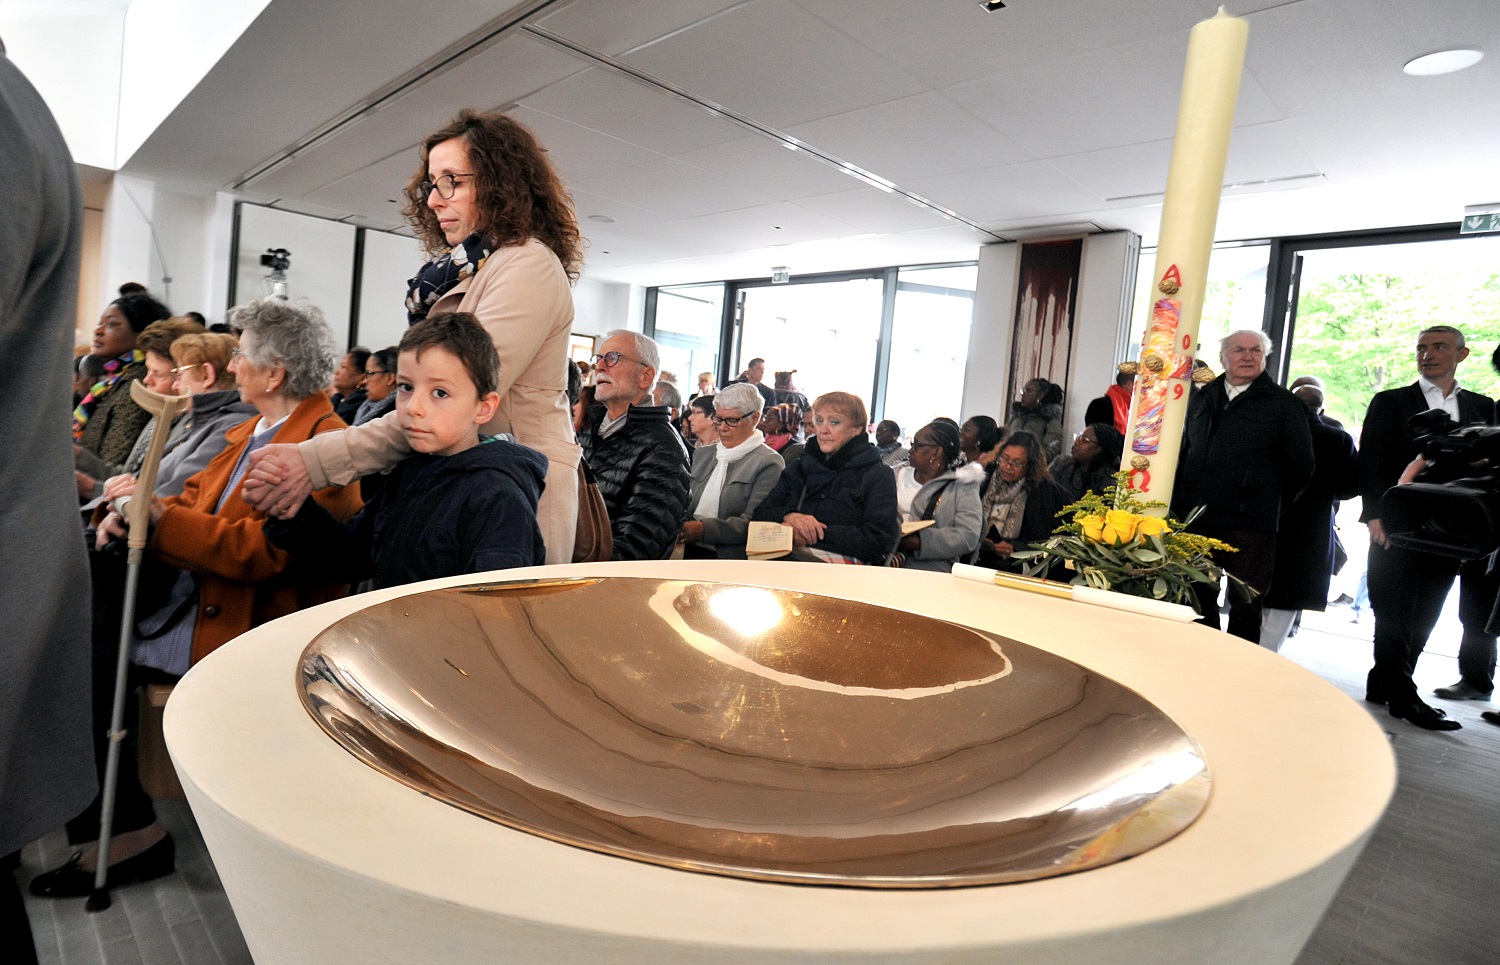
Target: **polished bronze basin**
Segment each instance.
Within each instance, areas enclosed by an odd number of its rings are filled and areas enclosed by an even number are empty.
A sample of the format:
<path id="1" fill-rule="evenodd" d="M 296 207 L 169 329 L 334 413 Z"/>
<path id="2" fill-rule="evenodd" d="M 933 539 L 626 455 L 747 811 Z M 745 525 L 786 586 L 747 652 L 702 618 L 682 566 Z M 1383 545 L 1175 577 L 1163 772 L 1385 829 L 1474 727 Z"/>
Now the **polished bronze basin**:
<path id="1" fill-rule="evenodd" d="M 419 593 L 370 606 L 324 630 L 303 652 L 299 678 L 303 703 L 330 735 L 366 763 L 419 791 L 505 825 L 578 847 L 681 869 L 781 882 L 884 888 L 950 887 L 1028 880 L 1098 867 L 1141 853 L 1177 835 L 1199 816 L 1209 797 L 1210 774 L 1196 743 L 1144 697 L 1095 672 L 1027 644 L 900 610 L 793 591 L 659 578 L 609 577 L 479 584 Z"/>

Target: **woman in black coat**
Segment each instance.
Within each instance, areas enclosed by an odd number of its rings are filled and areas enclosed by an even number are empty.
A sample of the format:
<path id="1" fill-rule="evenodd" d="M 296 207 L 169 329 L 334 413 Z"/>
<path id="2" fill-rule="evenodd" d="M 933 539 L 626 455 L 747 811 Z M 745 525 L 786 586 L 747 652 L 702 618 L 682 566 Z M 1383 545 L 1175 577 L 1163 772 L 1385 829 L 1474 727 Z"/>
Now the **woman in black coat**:
<path id="1" fill-rule="evenodd" d="M 1071 503 L 1090 491 L 1103 495 L 1106 488 L 1114 484 L 1113 474 L 1119 471 L 1124 441 L 1121 433 L 1108 423 L 1092 423 L 1075 438 L 1069 455 L 1060 456 L 1052 460 L 1049 470 L 1056 482 L 1067 492 Z"/>
<path id="2" fill-rule="evenodd" d="M 867 436 L 868 415 L 862 400 L 848 393 L 834 392 L 819 397 L 812 406 L 815 435 L 807 440 L 803 454 L 786 468 L 777 485 L 756 510 L 753 520 L 779 522 L 793 528 L 794 550 L 789 559 L 802 561 L 880 564 L 895 547 L 901 534 L 894 477 Z"/>

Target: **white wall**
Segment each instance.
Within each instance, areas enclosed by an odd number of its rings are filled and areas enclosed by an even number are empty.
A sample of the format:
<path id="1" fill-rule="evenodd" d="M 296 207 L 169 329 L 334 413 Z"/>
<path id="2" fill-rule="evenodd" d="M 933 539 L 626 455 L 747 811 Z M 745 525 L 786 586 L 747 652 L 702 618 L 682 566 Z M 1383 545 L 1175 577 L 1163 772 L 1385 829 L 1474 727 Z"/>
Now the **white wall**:
<path id="1" fill-rule="evenodd" d="M 1118 363 L 1131 356 L 1126 347 L 1134 284 L 1140 252 L 1140 237 L 1132 232 L 1120 231 L 1086 236 L 1084 242 L 1065 410 L 1065 438 L 1082 431 L 1084 414 L 1089 402 L 1102 395 L 1115 378 Z"/>
<path id="2" fill-rule="evenodd" d="M 352 290 L 355 228 L 351 225 L 246 203 L 240 206 L 239 244 L 236 257 L 237 287 L 235 301 L 240 304 L 269 295 L 268 269 L 259 263 L 260 256 L 269 248 L 284 248 L 290 252 L 290 267 L 287 273 L 288 295 L 292 300 L 306 300 L 324 312 L 336 343 L 347 344 Z"/>
<path id="3" fill-rule="evenodd" d="M 0 3 L 0 37 L 4 38 L 10 60 L 27 76 L 49 107 L 57 121 L 75 161 L 110 170 L 115 169 L 116 112 L 120 89 L 121 48 L 124 30 L 124 11 L 104 14 L 48 14 L 43 17 L 7 14 L 4 3 Z M 69 56 L 61 59 L 55 55 L 60 36 L 66 37 Z"/>
<path id="4" fill-rule="evenodd" d="M 214 321 L 222 317 L 223 287 L 216 289 L 209 254 L 218 214 L 214 199 L 183 195 L 165 190 L 151 180 L 116 173 L 110 182 L 104 207 L 96 282 L 92 293 L 84 297 L 92 314 L 117 296 L 118 285 L 131 280 L 143 284 L 175 312 L 200 311 Z"/>
<path id="5" fill-rule="evenodd" d="M 207 74 L 272 0 L 132 0 L 123 23 L 123 58 L 117 60 L 119 102 L 118 137 L 110 167 L 122 166 Z"/>
<path id="6" fill-rule="evenodd" d="M 408 327 L 408 320 L 404 302 L 407 283 L 426 260 L 419 243 L 411 237 L 368 229 L 365 234 L 357 342 L 373 350 L 397 344 Z"/>
<path id="7" fill-rule="evenodd" d="M 1010 242 L 983 246 L 979 250 L 977 279 L 961 410 L 960 421 L 979 414 L 986 414 L 1003 423 L 1003 414 L 1007 407 L 1007 381 L 1009 371 L 1010 341 L 1013 330 L 1018 272 L 1019 244 Z"/>
<path id="8" fill-rule="evenodd" d="M 626 328 L 638 331 L 643 330 L 644 289 L 639 286 L 591 279 L 584 277 L 573 288 L 575 315 L 572 331 L 577 334 L 600 335 L 613 329 Z"/>

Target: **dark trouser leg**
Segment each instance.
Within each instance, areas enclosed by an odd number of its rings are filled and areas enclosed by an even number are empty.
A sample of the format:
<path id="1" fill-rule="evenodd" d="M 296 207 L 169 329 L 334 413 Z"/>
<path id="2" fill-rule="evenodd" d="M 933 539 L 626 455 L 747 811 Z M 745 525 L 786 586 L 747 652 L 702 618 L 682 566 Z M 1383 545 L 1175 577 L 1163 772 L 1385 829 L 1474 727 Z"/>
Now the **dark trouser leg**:
<path id="1" fill-rule="evenodd" d="M 1200 531 L 1204 535 L 1218 539 L 1236 548 L 1239 552 L 1215 554 L 1214 559 L 1224 569 L 1250 586 L 1257 593 L 1248 602 L 1240 599 L 1232 587 L 1228 595 L 1230 610 L 1227 630 L 1230 634 L 1259 645 L 1262 613 L 1265 596 L 1270 587 L 1275 555 L 1275 534 L 1227 528 L 1204 527 Z M 1212 603 L 1204 611 L 1206 619 L 1201 621 L 1217 630 L 1219 626 L 1218 614 Z M 1200 589 L 1199 600 L 1204 600 Z"/>
<path id="2" fill-rule="evenodd" d="M 1465 562 L 1460 569 L 1460 618 L 1464 628 L 1458 658 L 1460 673 L 1464 682 L 1483 692 L 1492 692 L 1496 665 L 1497 643 L 1495 635 L 1486 631 L 1490 614 L 1500 593 L 1500 568 L 1491 571 L 1489 558 Z"/>
<path id="3" fill-rule="evenodd" d="M 1368 694 L 1396 705 L 1409 704 L 1419 700 L 1412 676 L 1416 663 L 1439 616 L 1458 569 L 1456 560 L 1394 548 L 1386 549 L 1372 543 L 1369 558 L 1368 578 L 1371 606 L 1375 614 L 1374 663 L 1368 682 Z"/>

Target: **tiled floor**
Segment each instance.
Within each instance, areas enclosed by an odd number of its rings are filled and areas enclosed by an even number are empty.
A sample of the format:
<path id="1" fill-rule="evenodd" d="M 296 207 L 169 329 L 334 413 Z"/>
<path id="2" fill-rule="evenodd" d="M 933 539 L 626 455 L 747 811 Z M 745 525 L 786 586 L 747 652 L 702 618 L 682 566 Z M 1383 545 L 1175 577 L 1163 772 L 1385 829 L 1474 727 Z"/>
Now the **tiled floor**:
<path id="1" fill-rule="evenodd" d="M 1380 708 L 1369 708 L 1389 734 L 1400 763 L 1400 783 L 1391 808 L 1296 965 L 1498 965 L 1495 912 L 1500 895 L 1500 728 L 1480 720 L 1477 713 L 1494 705 L 1433 701 L 1465 725 L 1461 732 L 1434 734 L 1392 719 Z M 156 881 L 115 890 L 113 907 L 103 913 L 87 914 L 83 900 L 49 901 L 27 898 L 42 965 L 238 965 L 252 962 L 190 812 L 183 802 L 163 802 L 158 811 L 178 842 L 178 873 Z M 1352 624 L 1346 608 L 1334 608 L 1323 614 L 1306 614 L 1302 632 L 1287 643 L 1282 655 L 1314 670 L 1359 700 L 1370 654 L 1370 622 Z M 1446 613 L 1420 666 L 1418 682 L 1425 692 L 1456 680 L 1457 623 L 1451 612 Z M 65 859 L 68 851 L 60 830 L 23 851 L 22 880 Z"/>

